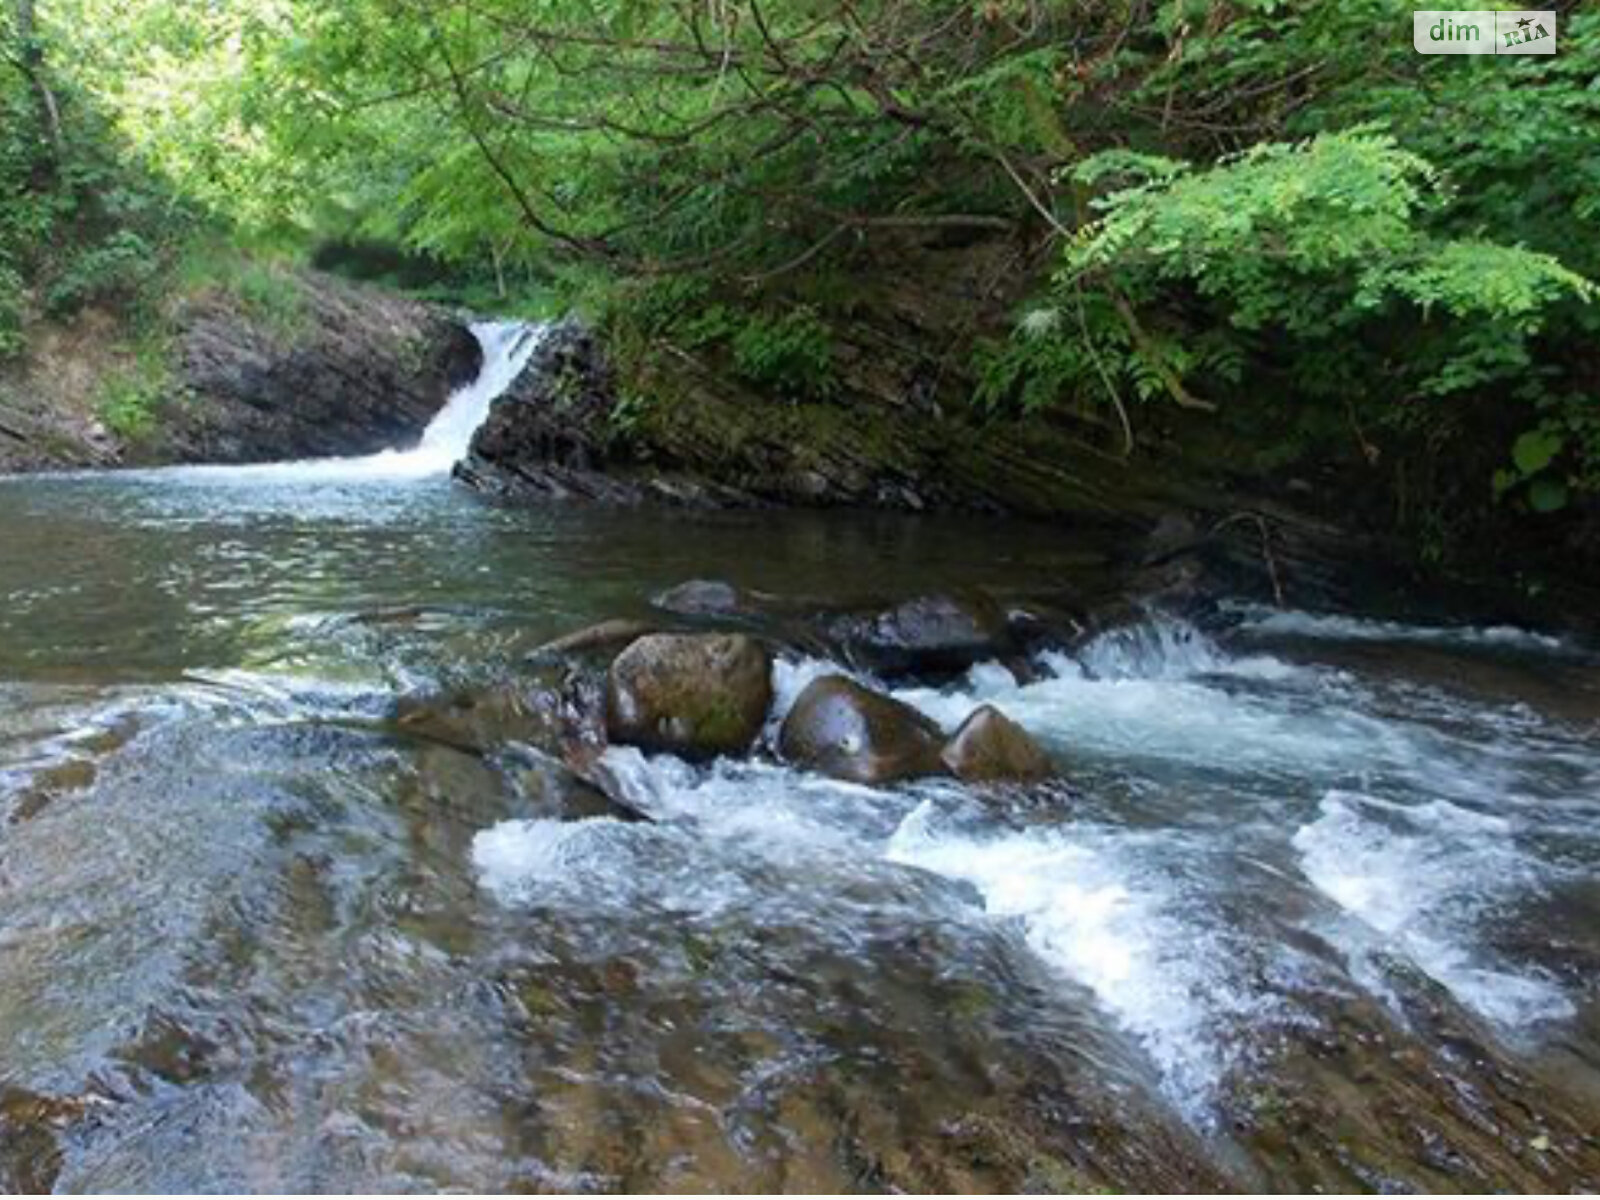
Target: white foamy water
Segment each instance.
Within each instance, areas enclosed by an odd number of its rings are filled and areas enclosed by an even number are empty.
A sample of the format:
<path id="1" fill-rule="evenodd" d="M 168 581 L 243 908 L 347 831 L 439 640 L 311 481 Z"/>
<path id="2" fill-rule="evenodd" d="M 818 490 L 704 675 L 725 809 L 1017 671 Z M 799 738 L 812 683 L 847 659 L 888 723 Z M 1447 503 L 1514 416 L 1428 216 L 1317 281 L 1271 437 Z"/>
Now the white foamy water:
<path id="1" fill-rule="evenodd" d="M 704 910 L 730 904 L 761 902 L 745 874 L 794 871 L 812 879 L 861 859 L 861 847 L 887 837 L 915 801 L 888 792 L 799 773 L 777 764 L 726 760 L 702 769 L 670 756 L 647 757 L 633 748 L 610 747 L 599 765 L 617 793 L 658 824 L 633 825 L 602 819 L 575 822 L 511 821 L 477 835 L 473 854 L 484 884 L 507 899 L 552 898 L 552 886 L 577 880 L 591 886 L 603 882 L 621 893 L 654 895 Z M 634 872 L 625 867 L 626 858 L 648 845 L 649 868 Z M 595 843 L 628 843 L 625 854 L 588 856 Z"/>
<path id="2" fill-rule="evenodd" d="M 896 692 L 951 730 L 980 703 L 993 703 L 1050 745 L 1070 784 L 1114 790 L 1077 799 L 1059 786 L 1020 811 L 942 780 L 878 789 L 841 784 L 770 762 L 725 762 L 706 768 L 614 747 L 603 760 L 618 790 L 658 824 L 510 822 L 478 835 L 473 856 L 484 888 L 506 903 L 606 902 L 626 911 L 664 907 L 687 915 L 805 927 L 849 947 L 886 909 L 913 921 L 957 918 L 1059 980 L 1061 1005 L 1092 1004 L 1151 1073 L 1162 1096 L 1194 1123 L 1208 1125 L 1222 1092 L 1294 1028 L 1318 1023 L 1325 998 L 1362 990 L 1403 1012 L 1408 984 L 1393 965 L 1409 964 L 1494 1028 L 1519 1035 L 1576 1012 L 1566 984 L 1498 947 L 1497 932 L 1548 899 L 1550 882 L 1572 871 L 1546 862 L 1526 833 L 1559 828 L 1566 847 L 1600 859 L 1600 838 L 1582 832 L 1586 789 L 1600 774 L 1600 755 L 1576 733 L 1521 705 L 1514 712 L 1400 678 L 1371 677 L 1314 662 L 1315 639 L 1294 660 L 1233 649 L 1180 622 L 1158 619 L 1041 659 L 1050 676 L 1025 684 L 1000 664 L 979 664 L 956 687 Z M 776 664 L 774 725 L 807 682 L 839 666 L 810 658 Z M 971 891 L 928 892 L 916 879 L 954 882 Z"/>
<path id="3" fill-rule="evenodd" d="M 1359 642 L 1389 642 L 1513 648 L 1521 650 L 1560 651 L 1573 648 L 1565 639 L 1512 626 L 1424 625 L 1344 615 L 1273 609 L 1252 605 L 1234 605 L 1232 610 L 1242 617 L 1241 629 L 1268 635 Z"/>
<path id="4" fill-rule="evenodd" d="M 128 472 L 131 476 L 150 475 L 172 482 L 266 484 L 339 483 L 375 480 L 406 481 L 448 474 L 469 449 L 474 434 L 487 417 L 494 402 L 516 381 L 542 338 L 546 327 L 518 322 L 481 322 L 470 326 L 483 351 L 483 362 L 475 379 L 456 391 L 427 427 L 417 445 L 408 449 L 393 449 L 366 456 L 317 459 L 246 465 L 202 465 L 164 468 L 157 472 Z"/>
<path id="5" fill-rule="evenodd" d="M 1269 655 L 1242 656 L 1225 652 L 1210 638 L 1186 622 L 1156 617 L 1127 628 L 1111 630 L 1093 639 L 1072 658 L 1062 655 L 1052 656 L 1059 674 L 1077 675 L 1099 680 L 1181 680 L 1211 675 L 1280 680 L 1294 677 L 1301 669 Z"/>
<path id="6" fill-rule="evenodd" d="M 1343 769 L 1355 754 L 1409 761 L 1415 749 L 1404 735 L 1386 723 L 1353 709 L 1330 707 L 1348 686 L 1339 672 L 1298 666 L 1266 655 L 1232 656 L 1191 625 L 1165 619 L 1099 636 L 1073 655 L 1045 653 L 1040 663 L 1052 676 L 1023 686 L 993 663 L 976 668 L 964 689 L 907 688 L 894 694 L 952 729 L 981 701 L 991 703 L 1046 741 L 1101 755 L 1127 755 L 1236 770 L 1255 770 L 1273 773 Z M 1311 710 L 1301 701 L 1308 696 L 1328 703 Z"/>
<path id="7" fill-rule="evenodd" d="M 510 901 L 531 899 L 545 889 L 560 889 L 583 881 L 592 868 L 603 868 L 617 840 L 626 837 L 628 826 L 608 817 L 575 822 L 552 820 L 524 820 L 504 822 L 475 835 L 472 848 L 473 862 L 484 885 Z"/>
<path id="8" fill-rule="evenodd" d="M 1401 954 L 1480 1015 L 1504 1027 L 1514 1028 L 1573 1015 L 1574 1005 L 1557 984 L 1538 971 L 1507 966 L 1476 946 L 1477 925 L 1496 911 L 1541 892 L 1544 869 L 1516 845 L 1512 820 L 1473 811 L 1441 799 L 1409 806 L 1358 794 L 1331 792 L 1321 800 L 1318 817 L 1299 828 L 1292 839 L 1309 880 L 1366 928 L 1357 932 L 1335 931 L 1360 975 L 1383 990 L 1369 957 L 1374 949 Z"/>
<path id="9" fill-rule="evenodd" d="M 1217 916 L 1191 904 L 1171 877 L 1140 861 L 1137 841 L 1100 829 L 1030 831 L 986 836 L 940 831 L 936 805 L 927 801 L 908 817 L 888 843 L 886 858 L 976 886 L 988 917 L 1019 922 L 1027 944 L 1047 966 L 1089 989 L 1119 1025 L 1132 1035 L 1160 1073 L 1163 1090 L 1184 1111 L 1201 1119 L 1219 1081 L 1240 1060 L 1240 1031 L 1271 1017 L 1279 1002 L 1237 978 L 1238 959 Z"/>

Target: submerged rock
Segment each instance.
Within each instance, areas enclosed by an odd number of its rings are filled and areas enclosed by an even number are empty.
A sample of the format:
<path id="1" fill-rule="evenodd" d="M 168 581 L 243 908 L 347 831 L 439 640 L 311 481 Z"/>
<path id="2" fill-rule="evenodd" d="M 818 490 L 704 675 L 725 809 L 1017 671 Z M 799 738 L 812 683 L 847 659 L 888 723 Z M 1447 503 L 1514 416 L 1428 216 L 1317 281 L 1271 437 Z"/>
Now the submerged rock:
<path id="1" fill-rule="evenodd" d="M 1052 765 L 1046 753 L 1025 729 L 991 705 L 983 705 L 970 714 L 944 748 L 941 757 L 944 764 L 954 775 L 966 782 L 1034 781 L 1048 777 L 1052 772 Z"/>
<path id="2" fill-rule="evenodd" d="M 393 724 L 403 734 L 481 755 L 493 753 L 512 745 L 525 745 L 568 761 L 586 761 L 604 747 L 603 697 L 600 672 L 550 666 L 522 684 L 463 689 L 450 693 L 403 698 L 397 707 Z"/>
<path id="3" fill-rule="evenodd" d="M 109 1103 L 92 1093 L 81 1096 L 54 1096 L 8 1085 L 0 1092 L 0 1189 L 9 1194 L 42 1194 L 53 1191 L 64 1162 L 63 1144 L 70 1130 L 89 1119 L 97 1107 Z"/>
<path id="4" fill-rule="evenodd" d="M 693 761 L 746 752 L 760 735 L 772 698 L 772 657 L 755 639 L 742 635 L 706 634 L 653 634 L 635 640 L 612 664 L 607 682 L 607 729 L 614 742 L 675 754 Z"/>
<path id="5" fill-rule="evenodd" d="M 486 753 L 507 742 L 542 743 L 550 728 L 544 713 L 517 690 L 508 687 L 479 690 L 465 690 L 445 695 L 405 698 L 398 705 L 394 723 L 409 736 L 479 754 Z"/>
<path id="6" fill-rule="evenodd" d="M 1005 611 L 986 596 L 933 595 L 916 597 L 887 610 L 869 614 L 853 614 L 835 618 L 828 628 L 847 656 L 876 670 L 922 675 L 956 674 L 981 661 L 1002 657 L 1012 649 L 1011 631 Z"/>
<path id="7" fill-rule="evenodd" d="M 532 817 L 568 821 L 604 818 L 630 823 L 648 823 L 650 818 L 624 799 L 616 789 L 603 787 L 595 778 L 581 776 L 564 765 L 546 757 L 531 757 L 511 772 L 511 778 L 521 800 L 528 805 Z"/>
<path id="8" fill-rule="evenodd" d="M 837 778 L 864 784 L 880 784 L 942 773 L 942 732 L 932 720 L 906 704 L 865 687 L 844 676 L 833 675 L 814 680 L 799 696 L 780 729 L 780 751 L 787 760 Z"/>
<path id="9" fill-rule="evenodd" d="M 727 582 L 718 580 L 691 580 L 658 593 L 651 601 L 654 607 L 673 614 L 688 616 L 732 616 L 750 612 L 753 608 L 751 601 L 742 590 Z"/>

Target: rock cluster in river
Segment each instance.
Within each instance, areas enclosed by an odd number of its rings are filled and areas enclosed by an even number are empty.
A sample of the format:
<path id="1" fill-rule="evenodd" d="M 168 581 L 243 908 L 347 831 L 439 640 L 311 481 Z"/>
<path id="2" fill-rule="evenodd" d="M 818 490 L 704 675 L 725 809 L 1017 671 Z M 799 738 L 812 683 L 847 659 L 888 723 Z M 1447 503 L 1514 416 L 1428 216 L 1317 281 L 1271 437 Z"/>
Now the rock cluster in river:
<path id="1" fill-rule="evenodd" d="M 841 780 L 876 786 L 948 773 L 969 782 L 1034 781 L 1051 774 L 1049 758 L 1028 733 L 989 704 L 978 708 L 950 738 L 934 720 L 907 704 L 843 674 L 828 674 L 811 681 L 794 701 L 779 726 L 775 747 L 782 761 Z M 757 745 L 775 698 L 771 682 L 773 656 L 757 639 L 743 634 L 647 634 L 630 643 L 609 666 L 605 724 L 611 742 L 698 761 L 748 753 Z"/>
<path id="2" fill-rule="evenodd" d="M 925 596 L 856 610 L 828 608 L 813 601 L 748 592 L 717 580 L 682 584 L 654 598 L 662 623 L 615 618 L 545 643 L 534 651 L 522 682 L 405 703 L 396 722 L 403 733 L 488 756 L 516 746 L 562 768 L 560 792 L 569 811 L 580 814 L 596 808 L 584 787 L 597 788 L 621 803 L 600 752 L 608 745 L 629 746 L 698 763 L 729 757 L 766 756 L 840 780 L 878 787 L 937 775 L 977 784 L 1038 781 L 1054 773 L 1050 759 L 1030 734 L 991 705 L 981 705 L 954 731 L 842 667 L 812 680 L 783 710 L 773 679 L 779 658 L 823 657 L 868 666 L 886 678 L 956 680 L 971 663 L 1020 646 L 1005 609 L 986 597 Z"/>

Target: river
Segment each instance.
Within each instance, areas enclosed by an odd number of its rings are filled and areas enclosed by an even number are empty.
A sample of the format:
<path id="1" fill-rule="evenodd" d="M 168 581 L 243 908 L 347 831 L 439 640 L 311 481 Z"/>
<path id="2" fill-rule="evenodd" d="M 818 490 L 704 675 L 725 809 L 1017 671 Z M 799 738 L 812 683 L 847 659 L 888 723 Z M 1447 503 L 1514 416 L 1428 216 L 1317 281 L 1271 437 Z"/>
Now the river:
<path id="1" fill-rule="evenodd" d="M 486 326 L 486 371 L 415 449 L 356 461 L 0 479 L 0 1186 L 92 1190 L 756 1190 L 1301 1188 L 1594 1190 L 1600 1178 L 1600 667 L 1591 648 L 1522 630 L 1422 625 L 1233 605 L 1205 632 L 1163 615 L 1040 658 L 1029 682 L 987 663 L 957 686 L 899 693 L 950 726 L 984 698 L 1019 720 L 1051 749 L 1061 781 L 988 794 L 936 781 L 876 790 L 809 777 L 765 759 L 700 767 L 613 747 L 608 769 L 652 823 L 539 818 L 507 762 L 397 737 L 387 717 L 399 697 L 517 678 L 532 647 L 590 621 L 642 613 L 652 592 L 693 577 L 836 598 L 964 586 L 1043 587 L 1086 569 L 1082 552 L 1052 529 L 979 519 L 494 508 L 450 484 L 448 467 L 537 334 Z M 792 655 L 777 667 L 780 703 L 828 665 Z"/>

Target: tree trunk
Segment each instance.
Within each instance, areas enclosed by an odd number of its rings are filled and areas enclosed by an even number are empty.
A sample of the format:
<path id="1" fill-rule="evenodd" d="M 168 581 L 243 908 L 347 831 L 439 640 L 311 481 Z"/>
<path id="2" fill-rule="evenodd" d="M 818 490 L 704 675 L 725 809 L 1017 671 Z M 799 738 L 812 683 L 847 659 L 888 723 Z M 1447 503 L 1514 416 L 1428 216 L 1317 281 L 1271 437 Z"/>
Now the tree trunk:
<path id="1" fill-rule="evenodd" d="M 39 39 L 35 15 L 35 0 L 13 0 L 14 21 L 17 46 L 15 64 L 25 77 L 34 96 L 39 126 L 49 144 L 49 165 L 52 173 L 58 170 L 64 155 L 64 141 L 59 103 L 48 81 L 43 43 Z"/>

